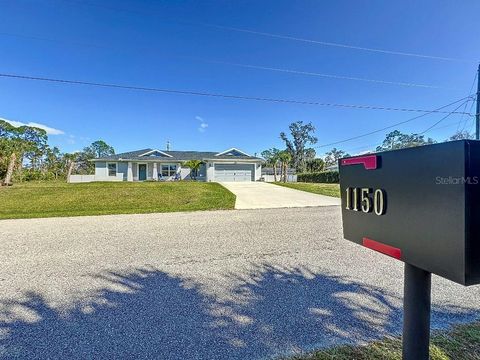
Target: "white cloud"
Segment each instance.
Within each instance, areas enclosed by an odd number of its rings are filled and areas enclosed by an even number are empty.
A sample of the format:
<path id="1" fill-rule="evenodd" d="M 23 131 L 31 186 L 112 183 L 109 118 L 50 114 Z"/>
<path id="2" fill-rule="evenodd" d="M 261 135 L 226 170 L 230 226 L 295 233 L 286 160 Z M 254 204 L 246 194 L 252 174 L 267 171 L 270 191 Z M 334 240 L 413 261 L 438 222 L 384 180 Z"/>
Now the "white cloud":
<path id="1" fill-rule="evenodd" d="M 373 153 L 376 151 L 374 150 L 365 150 L 354 154 L 353 156 L 365 155 L 368 154 Z"/>
<path id="2" fill-rule="evenodd" d="M 26 126 L 36 127 L 45 130 L 48 135 L 60 135 L 64 134 L 64 131 L 50 127 L 46 125 L 34 122 L 22 123 L 24 122 L 10 120 L 2 118 L 0 118 L 0 120 L 6 121 L 10 124 L 15 127 Z"/>
<path id="3" fill-rule="evenodd" d="M 67 139 L 67 143 L 70 144 L 74 144 L 76 143 L 75 138 L 75 136 L 73 135 L 69 135 Z"/>
<path id="4" fill-rule="evenodd" d="M 201 122 L 200 123 L 198 130 L 198 131 L 202 133 L 205 132 L 209 125 L 207 124 L 203 118 L 199 116 L 195 116 L 195 119 Z"/>

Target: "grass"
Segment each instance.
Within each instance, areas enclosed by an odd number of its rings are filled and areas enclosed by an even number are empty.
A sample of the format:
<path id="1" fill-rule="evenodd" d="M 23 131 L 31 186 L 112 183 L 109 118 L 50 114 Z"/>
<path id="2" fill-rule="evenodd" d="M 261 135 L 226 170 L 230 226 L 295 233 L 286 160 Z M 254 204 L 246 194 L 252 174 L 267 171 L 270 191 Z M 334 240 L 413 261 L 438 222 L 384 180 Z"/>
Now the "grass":
<path id="1" fill-rule="evenodd" d="M 294 189 L 323 195 L 335 197 L 340 197 L 340 192 L 338 184 L 316 183 L 299 183 L 301 182 L 293 183 L 285 183 L 277 182 L 274 184 Z"/>
<path id="2" fill-rule="evenodd" d="M 475 323 L 454 326 L 450 330 L 434 332 L 431 337 L 430 352 L 430 360 L 455 360 L 457 359 L 468 360 L 480 359 L 480 322 L 473 322 Z M 317 351 L 309 354 L 290 358 L 290 360 L 349 360 L 353 359 L 360 360 L 401 360 L 401 339 L 397 337 L 371 343 L 365 346 L 340 346 L 329 349 Z"/>
<path id="3" fill-rule="evenodd" d="M 10 187 L 0 187 L 0 219 L 53 217 L 95 215 L 145 213 L 187 211 L 203 210 L 234 209 L 235 195 L 217 183 L 190 182 L 145 182 L 141 183 L 119 182 L 103 182 L 72 184 L 57 182 L 33 182 L 17 184 Z"/>

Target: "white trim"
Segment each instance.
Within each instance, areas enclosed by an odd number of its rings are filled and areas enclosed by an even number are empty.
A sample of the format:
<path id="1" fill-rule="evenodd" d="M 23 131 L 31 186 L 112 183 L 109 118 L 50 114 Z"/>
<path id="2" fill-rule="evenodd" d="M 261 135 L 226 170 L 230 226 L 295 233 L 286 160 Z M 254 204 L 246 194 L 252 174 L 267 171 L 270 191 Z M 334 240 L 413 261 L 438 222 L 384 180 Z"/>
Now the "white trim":
<path id="1" fill-rule="evenodd" d="M 148 180 L 148 163 L 137 163 L 137 181 L 144 181 Z M 145 165 L 146 167 L 146 179 L 144 180 L 140 180 L 139 171 L 139 165 Z"/>
<path id="2" fill-rule="evenodd" d="M 233 156 L 230 158 L 226 158 L 218 159 L 220 158 L 214 159 L 204 159 L 204 162 L 227 163 L 255 163 L 260 164 L 264 161 L 263 160 L 257 159 L 251 159 L 237 158 Z"/>
<path id="3" fill-rule="evenodd" d="M 158 167 L 157 162 L 153 162 L 152 179 L 152 180 L 157 181 L 158 181 Z"/>
<path id="4" fill-rule="evenodd" d="M 140 157 L 150 154 L 154 152 L 157 152 L 162 154 L 168 157 L 173 157 L 173 156 L 166 153 L 157 149 L 153 149 L 155 150 L 151 150 L 145 153 L 138 155 Z"/>
<path id="5" fill-rule="evenodd" d="M 127 165 L 127 181 L 132 182 L 133 180 L 133 167 L 132 162 L 128 162 Z"/>
<path id="6" fill-rule="evenodd" d="M 118 172 L 118 163 L 116 162 L 106 162 L 106 167 L 107 177 L 116 177 Z M 110 175 L 108 166 L 110 165 L 108 164 L 115 164 L 115 175 Z"/>
<path id="7" fill-rule="evenodd" d="M 250 156 L 250 155 L 236 148 L 231 148 L 227 150 L 219 153 L 214 156 L 220 156 L 224 154 L 229 152 L 234 151 L 238 152 L 244 155 L 245 156 Z"/>

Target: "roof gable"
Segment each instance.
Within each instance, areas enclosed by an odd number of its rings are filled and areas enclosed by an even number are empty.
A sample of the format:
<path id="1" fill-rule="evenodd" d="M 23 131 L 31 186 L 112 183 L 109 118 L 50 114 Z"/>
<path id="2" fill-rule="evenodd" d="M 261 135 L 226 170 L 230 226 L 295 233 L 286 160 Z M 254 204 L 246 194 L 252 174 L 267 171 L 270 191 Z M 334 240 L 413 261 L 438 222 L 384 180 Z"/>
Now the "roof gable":
<path id="1" fill-rule="evenodd" d="M 219 153 L 214 156 L 250 156 L 250 155 L 240 150 L 235 148 L 232 148 L 225 151 Z"/>
<path id="2" fill-rule="evenodd" d="M 141 157 L 172 157 L 172 156 L 162 151 L 155 149 L 146 152 L 137 156 Z"/>

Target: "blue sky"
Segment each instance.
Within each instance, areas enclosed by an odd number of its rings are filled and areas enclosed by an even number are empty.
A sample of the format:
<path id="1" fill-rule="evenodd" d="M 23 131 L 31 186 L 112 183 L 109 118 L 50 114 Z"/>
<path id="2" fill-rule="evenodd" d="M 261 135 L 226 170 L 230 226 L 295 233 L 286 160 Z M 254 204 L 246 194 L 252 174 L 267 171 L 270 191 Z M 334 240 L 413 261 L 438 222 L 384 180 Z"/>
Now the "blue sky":
<path id="1" fill-rule="evenodd" d="M 371 105 L 401 108 L 434 109 L 468 95 L 480 56 L 480 40 L 478 24 L 480 2 L 476 1 L 290 1 L 186 1 L 0 0 L 2 19 L 0 23 L 0 73 L 4 73 L 191 91 L 210 92 L 244 96 L 279 98 L 331 103 Z M 102 139 L 114 146 L 117 152 L 149 147 L 164 149 L 167 139 L 175 150 L 222 150 L 234 146 L 254 154 L 272 146 L 283 147 L 278 135 L 294 121 L 312 122 L 316 127 L 319 146 L 375 130 L 414 117 L 417 113 L 364 110 L 226 99 L 38 82 L 0 77 L 0 117 L 17 122 L 42 124 L 51 128 L 50 143 L 66 151 L 78 150 L 95 140 Z M 232 27 L 317 41 L 459 59 L 445 60 L 382 53 L 230 30 L 221 27 Z M 441 141 L 459 129 L 471 129 L 472 118 L 453 115 L 425 134 Z M 428 85 L 433 87 L 407 86 L 341 79 L 232 65 L 237 64 L 333 75 Z M 351 154 L 374 148 L 385 137 L 386 131 L 337 145 Z M 443 116 L 435 113 L 403 125 L 397 129 L 407 132 L 422 132 Z M 320 155 L 332 147 L 320 147 L 317 151 Z"/>

